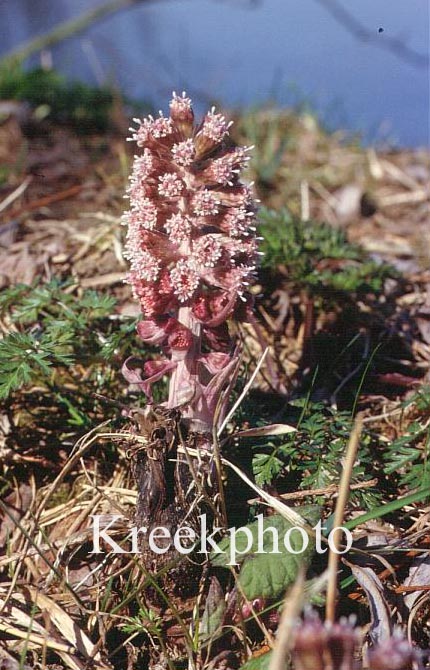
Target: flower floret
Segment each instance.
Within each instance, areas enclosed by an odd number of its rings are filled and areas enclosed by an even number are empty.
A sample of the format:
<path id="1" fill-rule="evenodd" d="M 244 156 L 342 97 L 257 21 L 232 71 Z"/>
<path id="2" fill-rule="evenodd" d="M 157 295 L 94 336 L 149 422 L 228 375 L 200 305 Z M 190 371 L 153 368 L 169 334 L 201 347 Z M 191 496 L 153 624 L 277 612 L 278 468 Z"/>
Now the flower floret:
<path id="1" fill-rule="evenodd" d="M 174 293 L 180 302 L 184 302 L 191 299 L 199 286 L 199 275 L 193 265 L 192 261 L 184 259 L 180 259 L 170 272 L 170 279 Z"/>

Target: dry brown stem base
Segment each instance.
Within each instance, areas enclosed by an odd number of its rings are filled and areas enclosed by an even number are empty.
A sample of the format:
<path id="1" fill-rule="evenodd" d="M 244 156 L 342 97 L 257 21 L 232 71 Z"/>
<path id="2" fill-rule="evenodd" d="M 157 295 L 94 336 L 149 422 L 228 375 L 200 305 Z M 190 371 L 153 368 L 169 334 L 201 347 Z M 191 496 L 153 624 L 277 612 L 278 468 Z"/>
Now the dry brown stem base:
<path id="1" fill-rule="evenodd" d="M 216 502 L 216 478 L 210 475 L 213 463 L 210 454 L 201 452 L 201 457 L 189 456 L 187 450 L 192 449 L 194 453 L 208 443 L 208 435 L 189 432 L 178 411 L 155 405 L 143 410 L 133 411 L 133 423 L 129 431 L 139 436 L 139 441 L 135 444 L 128 442 L 127 447 L 137 488 L 137 498 L 134 525 L 138 528 L 146 527 L 148 535 L 154 528 L 161 526 L 169 529 L 171 538 L 183 524 L 198 531 L 198 515 L 205 513 L 212 521 L 217 513 Z M 163 575 L 159 581 L 165 595 L 186 598 L 197 594 L 202 570 L 202 557 L 198 560 L 184 556 L 178 561 L 178 551 L 171 549 L 159 556 L 150 550 L 142 534 L 141 539 L 142 562 L 151 574 Z M 148 599 L 153 604 L 163 606 L 163 598 L 155 587 L 148 587 Z M 177 454 L 178 445 L 183 446 L 182 453 Z"/>

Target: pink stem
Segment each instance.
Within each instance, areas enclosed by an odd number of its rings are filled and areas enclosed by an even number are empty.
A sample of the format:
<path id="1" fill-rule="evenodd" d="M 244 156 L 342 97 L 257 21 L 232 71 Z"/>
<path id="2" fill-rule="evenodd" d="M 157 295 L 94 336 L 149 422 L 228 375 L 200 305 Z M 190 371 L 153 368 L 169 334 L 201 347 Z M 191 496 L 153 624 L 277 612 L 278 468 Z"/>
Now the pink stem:
<path id="1" fill-rule="evenodd" d="M 200 432 L 211 432 L 212 426 L 208 425 L 207 416 L 197 409 L 197 403 L 193 402 L 194 397 L 199 388 L 197 362 L 201 352 L 201 323 L 195 319 L 192 313 L 191 307 L 181 307 L 178 312 L 178 321 L 183 325 L 190 329 L 193 335 L 193 344 L 184 356 L 182 352 L 172 351 L 172 361 L 178 360 L 177 366 L 174 371 L 171 378 L 169 388 L 168 407 L 171 408 L 179 407 L 187 403 L 183 411 L 183 417 L 190 420 L 190 427 L 193 427 Z"/>

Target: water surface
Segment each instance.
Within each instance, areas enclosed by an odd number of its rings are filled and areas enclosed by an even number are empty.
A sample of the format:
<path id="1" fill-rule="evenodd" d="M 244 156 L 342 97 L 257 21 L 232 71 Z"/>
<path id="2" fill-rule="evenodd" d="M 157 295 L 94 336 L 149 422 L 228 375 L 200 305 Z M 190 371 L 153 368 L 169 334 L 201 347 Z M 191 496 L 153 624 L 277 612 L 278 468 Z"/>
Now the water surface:
<path id="1" fill-rule="evenodd" d="M 68 75 L 92 81 L 113 81 L 129 95 L 153 101 L 158 106 L 164 105 L 172 89 L 188 91 L 203 104 L 216 98 L 226 105 L 243 106 L 264 102 L 270 98 L 282 104 L 307 100 L 331 127 L 343 127 L 362 132 L 367 140 L 389 139 L 400 144 L 414 146 L 428 144 L 429 116 L 429 84 L 428 69 L 414 66 L 377 45 L 392 37 L 399 38 L 411 48 L 425 55 L 429 53 L 429 6 L 426 0 L 338 0 L 371 34 L 372 40 L 366 43 L 354 37 L 316 0 L 263 0 L 252 3 L 245 0 L 160 0 L 136 6 L 106 19 L 82 36 L 64 42 L 53 50 L 53 60 L 56 67 Z M 99 4 L 101 0 L 0 0 L 1 41 L 0 52 L 4 52 L 29 36 L 44 32 L 58 22 Z"/>

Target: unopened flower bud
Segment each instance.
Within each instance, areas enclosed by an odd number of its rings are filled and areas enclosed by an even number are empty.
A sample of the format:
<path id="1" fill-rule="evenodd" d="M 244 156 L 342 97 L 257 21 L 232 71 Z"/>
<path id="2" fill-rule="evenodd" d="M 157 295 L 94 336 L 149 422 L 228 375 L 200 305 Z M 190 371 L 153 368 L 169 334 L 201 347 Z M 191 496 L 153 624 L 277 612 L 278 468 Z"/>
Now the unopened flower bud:
<path id="1" fill-rule="evenodd" d="M 353 670 L 354 666 L 354 654 L 360 639 L 358 632 L 354 627 L 353 622 L 342 618 L 340 621 L 328 626 L 328 648 L 332 663 L 332 670 Z"/>
<path id="2" fill-rule="evenodd" d="M 399 634 L 396 634 L 389 639 L 385 640 L 369 651 L 369 670 L 412 670 L 414 663 L 418 658 L 418 652 L 412 648 L 408 641 Z"/>
<path id="3" fill-rule="evenodd" d="M 325 661 L 327 650 L 328 634 L 326 629 L 316 614 L 311 613 L 306 616 L 305 620 L 298 625 L 294 639 L 294 644 L 292 654 L 295 670 L 326 670 Z"/>
<path id="4" fill-rule="evenodd" d="M 194 120 L 194 114 L 191 101 L 184 92 L 179 97 L 174 91 L 173 97 L 170 103 L 170 115 L 173 122 L 180 132 L 188 138 L 192 133 Z"/>

